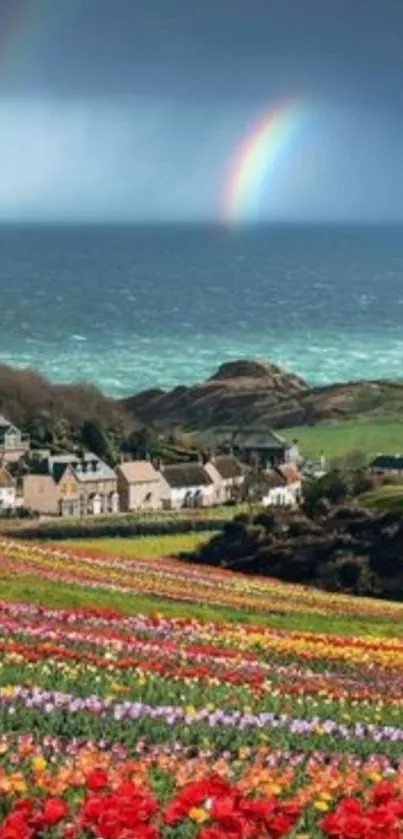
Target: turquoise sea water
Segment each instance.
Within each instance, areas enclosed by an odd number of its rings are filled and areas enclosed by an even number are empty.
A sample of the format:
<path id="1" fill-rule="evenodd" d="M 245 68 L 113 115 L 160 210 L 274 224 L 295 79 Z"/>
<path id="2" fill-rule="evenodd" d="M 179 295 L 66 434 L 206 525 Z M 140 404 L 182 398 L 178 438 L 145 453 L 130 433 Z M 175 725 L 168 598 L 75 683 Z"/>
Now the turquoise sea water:
<path id="1" fill-rule="evenodd" d="M 112 394 L 127 394 L 146 388 L 198 381 L 211 374 L 221 362 L 242 357 L 260 357 L 282 363 L 314 383 L 365 377 L 403 377 L 403 228 L 271 227 L 232 232 L 204 227 L 161 227 L 0 227 L 0 361 L 21 366 L 33 365 L 55 380 L 87 379 L 95 382 Z"/>

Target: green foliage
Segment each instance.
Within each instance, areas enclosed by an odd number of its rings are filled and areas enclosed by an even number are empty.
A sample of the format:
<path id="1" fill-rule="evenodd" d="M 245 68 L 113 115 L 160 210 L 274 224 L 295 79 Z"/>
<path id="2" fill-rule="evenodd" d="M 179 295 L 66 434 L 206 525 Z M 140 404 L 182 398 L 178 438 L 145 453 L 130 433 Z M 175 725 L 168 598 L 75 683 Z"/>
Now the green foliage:
<path id="1" fill-rule="evenodd" d="M 219 529 L 237 513 L 245 509 L 242 504 L 237 507 L 224 505 L 214 508 L 185 509 L 180 511 L 136 512 L 124 514 L 70 518 L 56 518 L 45 520 L 41 520 L 28 528 L 20 525 L 16 522 L 5 522 L 0 517 L 0 533 L 10 533 L 19 538 L 47 539 L 52 538 L 52 540 L 74 538 L 107 537 L 138 535 L 156 535 L 163 533 L 202 532 Z"/>
<path id="2" fill-rule="evenodd" d="M 123 447 L 124 451 L 137 459 L 144 459 L 148 457 L 158 457 L 160 449 L 160 441 L 158 433 L 154 429 L 149 426 L 133 430 L 124 442 Z"/>
<path id="3" fill-rule="evenodd" d="M 359 449 L 347 451 L 345 455 L 334 458 L 331 461 L 332 469 L 338 469 L 342 471 L 349 470 L 354 470 L 356 471 L 364 469 L 367 463 L 367 458 L 365 454 L 362 450 Z"/>
<path id="4" fill-rule="evenodd" d="M 326 501 L 332 504 L 339 504 L 345 501 L 348 497 L 350 493 L 350 487 L 346 476 L 338 470 L 334 470 L 317 479 L 307 481 L 304 487 L 304 509 L 308 515 L 314 515 L 320 511 L 321 502 Z"/>
<path id="5" fill-rule="evenodd" d="M 403 520 L 400 515 L 374 516 L 355 506 L 330 508 L 329 514 L 313 520 L 300 514 L 276 511 L 276 515 L 258 515 L 251 519 L 235 520 L 188 558 L 196 562 L 229 568 L 236 571 L 266 575 L 286 581 L 312 585 L 331 591 L 398 600 L 403 600 Z M 325 487 L 328 494 L 334 493 L 339 498 L 344 486 L 338 475 Z M 314 507 L 324 499 L 315 497 L 311 500 Z"/>
<path id="6" fill-rule="evenodd" d="M 49 540 L 53 541 L 71 539 L 110 538 L 142 536 L 157 536 L 193 533 L 201 533 L 220 529 L 223 524 L 223 519 L 206 518 L 195 519 L 191 517 L 164 519 L 154 521 L 145 519 L 137 520 L 130 518 L 102 518 L 93 517 L 82 520 L 78 519 L 74 520 L 65 519 L 35 523 L 25 526 L 21 524 L 15 532 L 19 538 L 30 540 Z"/>
<path id="7" fill-rule="evenodd" d="M 80 435 L 84 450 L 92 452 L 102 460 L 111 465 L 115 465 L 118 459 L 117 453 L 113 448 L 106 431 L 100 420 L 96 418 L 85 420 L 81 428 Z"/>

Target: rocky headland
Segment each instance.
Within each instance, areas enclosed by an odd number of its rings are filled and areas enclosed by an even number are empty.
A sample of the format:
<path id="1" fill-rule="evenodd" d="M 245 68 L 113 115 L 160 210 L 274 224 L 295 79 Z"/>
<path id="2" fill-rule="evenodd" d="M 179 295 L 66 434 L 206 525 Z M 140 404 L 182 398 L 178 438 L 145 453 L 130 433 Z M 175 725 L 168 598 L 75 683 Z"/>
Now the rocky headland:
<path id="1" fill-rule="evenodd" d="M 153 426 L 164 431 L 179 427 L 190 430 L 220 430 L 264 426 L 278 429 L 303 425 L 312 425 L 321 421 L 381 416 L 389 414 L 398 415 L 403 411 L 403 381 L 359 381 L 312 387 L 300 377 L 272 363 L 252 360 L 241 360 L 223 364 L 209 379 L 198 384 L 176 387 L 171 390 L 151 389 L 120 400 L 114 400 L 90 384 L 53 384 L 33 369 L 19 370 L 0 364 L 0 412 L 45 445 L 55 438 L 64 446 L 68 441 L 80 441 L 80 429 L 87 420 L 94 421 L 119 444 L 119 440 L 143 426 Z"/>
<path id="2" fill-rule="evenodd" d="M 184 427 L 201 430 L 224 427 L 257 426 L 268 426 L 276 429 L 312 424 L 325 420 L 338 420 L 400 412 L 403 407 L 403 382 L 385 381 L 364 381 L 337 383 L 325 386 L 312 387 L 300 377 L 274 364 L 267 362 L 241 360 L 223 364 L 213 376 L 206 381 L 192 386 L 181 386 L 169 391 L 155 389 L 143 392 L 121 401 L 123 409 L 141 422 Z"/>

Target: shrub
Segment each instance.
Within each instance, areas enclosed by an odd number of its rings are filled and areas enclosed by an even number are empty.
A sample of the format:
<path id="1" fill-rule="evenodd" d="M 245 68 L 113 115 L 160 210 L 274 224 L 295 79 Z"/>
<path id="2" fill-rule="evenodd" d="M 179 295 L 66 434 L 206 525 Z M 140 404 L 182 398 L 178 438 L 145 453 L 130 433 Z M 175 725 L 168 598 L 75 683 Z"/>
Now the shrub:
<path id="1" fill-rule="evenodd" d="M 223 527 L 223 520 L 206 519 L 185 519 L 173 518 L 168 520 L 152 521 L 141 521 L 118 519 L 109 519 L 99 520 L 95 518 L 91 520 L 85 519 L 81 520 L 56 520 L 52 522 L 42 522 L 36 526 L 20 527 L 17 532 L 19 538 L 34 540 L 49 540 L 54 541 L 78 538 L 83 539 L 87 538 L 147 536 L 169 535 L 218 530 Z"/>
<path id="2" fill-rule="evenodd" d="M 302 517 L 300 513 L 292 514 L 280 511 L 266 515 L 260 513 L 251 521 L 235 521 L 229 524 L 209 542 L 203 545 L 189 558 L 196 562 L 227 567 L 247 573 L 260 573 L 287 581 L 309 584 L 331 591 L 343 591 L 358 595 L 403 599 L 403 523 L 401 517 L 395 514 L 376 516 L 354 506 L 339 509 L 326 518 L 313 522 Z"/>

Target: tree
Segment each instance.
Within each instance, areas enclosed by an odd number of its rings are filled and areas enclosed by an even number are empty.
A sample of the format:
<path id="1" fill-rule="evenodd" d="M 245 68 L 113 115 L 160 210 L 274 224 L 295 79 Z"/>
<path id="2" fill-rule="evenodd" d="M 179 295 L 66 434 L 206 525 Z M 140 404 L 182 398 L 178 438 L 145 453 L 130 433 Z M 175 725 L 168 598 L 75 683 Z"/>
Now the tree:
<path id="1" fill-rule="evenodd" d="M 96 455 L 101 459 L 112 465 L 116 464 L 117 458 L 116 453 L 111 445 L 106 432 L 102 424 L 97 418 L 85 420 L 81 428 L 81 442 L 85 448 Z"/>
<path id="2" fill-rule="evenodd" d="M 126 452 L 139 459 L 145 459 L 148 457 L 158 457 L 160 452 L 160 442 L 159 437 L 155 430 L 148 426 L 145 426 L 137 430 L 133 431 L 125 441 L 124 445 L 124 449 Z"/>
<path id="3" fill-rule="evenodd" d="M 337 470 L 333 470 L 325 475 L 318 479 L 307 482 L 304 488 L 304 503 L 303 508 L 307 515 L 316 515 L 323 507 L 323 502 L 328 502 L 331 504 L 341 504 L 349 497 L 350 491 L 349 484 L 345 476 Z"/>

